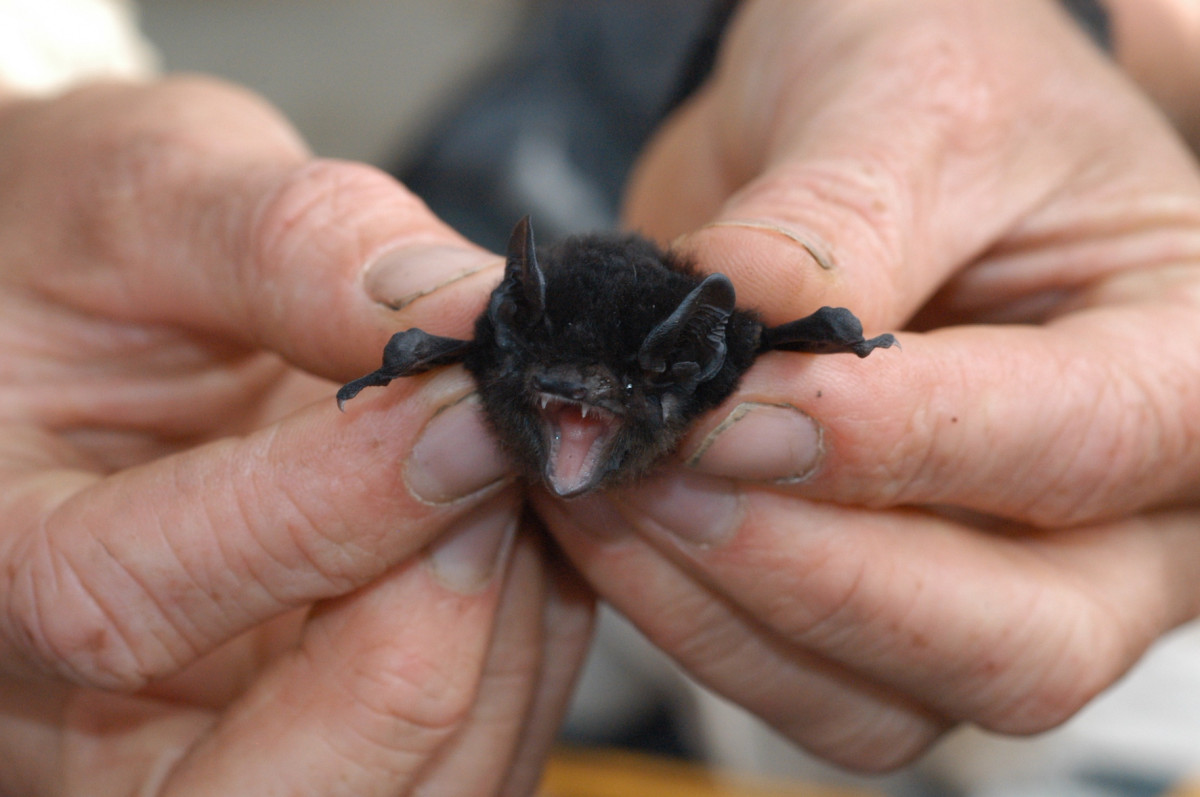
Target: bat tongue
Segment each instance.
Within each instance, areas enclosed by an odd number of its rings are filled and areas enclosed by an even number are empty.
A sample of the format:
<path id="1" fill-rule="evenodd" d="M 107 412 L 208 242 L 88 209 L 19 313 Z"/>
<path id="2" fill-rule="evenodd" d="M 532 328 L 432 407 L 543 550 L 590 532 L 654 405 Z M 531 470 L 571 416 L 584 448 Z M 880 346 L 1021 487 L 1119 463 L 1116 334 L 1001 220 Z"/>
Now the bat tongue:
<path id="1" fill-rule="evenodd" d="M 607 447 L 619 421 L 612 413 L 591 406 L 565 402 L 553 402 L 542 411 L 550 442 L 549 453 L 544 472 L 544 478 L 551 490 L 560 497 L 569 497 L 596 487 L 604 477 Z"/>

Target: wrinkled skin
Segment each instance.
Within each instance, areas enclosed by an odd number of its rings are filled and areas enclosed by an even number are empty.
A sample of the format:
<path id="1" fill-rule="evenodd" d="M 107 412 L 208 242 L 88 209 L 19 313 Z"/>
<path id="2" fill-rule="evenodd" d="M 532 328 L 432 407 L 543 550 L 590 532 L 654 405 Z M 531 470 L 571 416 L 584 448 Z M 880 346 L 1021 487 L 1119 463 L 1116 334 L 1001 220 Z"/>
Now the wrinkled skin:
<path id="1" fill-rule="evenodd" d="M 1055 726 L 1120 677 L 1155 639 L 1200 609 L 1200 281 L 1200 181 L 1194 159 L 1158 113 L 1051 2 L 970 0 L 767 0 L 744 4 L 712 82 L 663 129 L 640 163 L 628 197 L 627 222 L 694 255 L 701 269 L 724 271 L 738 286 L 739 298 L 776 323 L 818 303 L 853 307 L 868 329 L 899 329 L 903 353 L 860 363 L 834 358 L 762 357 L 734 395 L 683 444 L 684 467 L 638 487 L 571 503 L 537 502 L 560 543 L 596 589 L 701 681 L 763 717 L 796 743 L 847 766 L 882 770 L 912 759 L 959 722 L 1022 735 Z"/>
<path id="2" fill-rule="evenodd" d="M 685 441 L 683 467 L 641 487 L 566 504 L 534 496 L 557 541 L 594 586 L 690 671 L 822 756 L 871 770 L 907 761 L 960 721 L 1018 733 L 1053 726 L 1114 680 L 1165 630 L 1197 614 L 1197 253 L 1200 249 L 1200 190 L 1193 161 L 1152 107 L 1044 0 L 747 0 L 712 84 L 670 123 L 645 157 L 629 195 L 629 222 L 690 252 L 703 269 L 729 273 L 742 300 L 778 324 L 822 303 L 853 307 L 869 329 L 909 328 L 902 353 L 874 362 L 768 354 L 749 373 L 743 388 Z M 288 127 L 259 101 L 221 85 L 192 80 L 83 90 L 55 101 L 0 104 L 1 495 L 5 583 L 0 584 L 0 791 L 22 794 L 355 794 L 528 792 L 588 633 L 588 601 L 527 533 L 505 546 L 519 503 L 457 368 L 405 381 L 339 415 L 333 385 L 370 370 L 392 331 L 411 326 L 464 338 L 499 278 L 499 260 L 469 247 L 390 180 L 365 167 L 311 160 Z"/>
<path id="3" fill-rule="evenodd" d="M 500 259 L 467 245 L 391 179 L 364 166 L 312 160 L 290 128 L 259 99 L 215 82 L 187 79 L 142 86 L 94 86 L 48 102 L 10 99 L 0 109 L 0 527 L 0 793 L 30 795 L 387 795 L 427 793 L 525 794 L 534 786 L 588 636 L 590 602 L 532 534 L 517 530 L 519 501 L 507 463 L 490 442 L 461 371 L 426 378 L 343 416 L 331 402 L 334 384 L 363 369 L 400 319 L 466 332 L 500 272 Z M 401 314 L 382 306 L 463 273 L 472 274 Z"/>

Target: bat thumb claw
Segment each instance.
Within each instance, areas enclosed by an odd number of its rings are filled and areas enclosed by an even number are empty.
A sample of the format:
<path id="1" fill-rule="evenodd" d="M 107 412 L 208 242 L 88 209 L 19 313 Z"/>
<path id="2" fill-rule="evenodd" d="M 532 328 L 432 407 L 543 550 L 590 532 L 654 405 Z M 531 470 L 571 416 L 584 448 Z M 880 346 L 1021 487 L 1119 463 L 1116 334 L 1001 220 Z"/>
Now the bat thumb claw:
<path id="1" fill-rule="evenodd" d="M 898 340 L 891 334 L 884 334 L 873 338 L 861 341 L 853 346 L 854 353 L 860 358 L 864 358 L 870 354 L 870 352 L 877 348 L 890 348 L 894 346 L 900 348 Z"/>
<path id="2" fill-rule="evenodd" d="M 344 406 L 347 401 L 354 398 L 361 390 L 364 385 L 360 384 L 365 380 L 361 379 L 345 385 L 339 389 L 336 395 L 337 406 L 340 411 L 345 412 Z"/>

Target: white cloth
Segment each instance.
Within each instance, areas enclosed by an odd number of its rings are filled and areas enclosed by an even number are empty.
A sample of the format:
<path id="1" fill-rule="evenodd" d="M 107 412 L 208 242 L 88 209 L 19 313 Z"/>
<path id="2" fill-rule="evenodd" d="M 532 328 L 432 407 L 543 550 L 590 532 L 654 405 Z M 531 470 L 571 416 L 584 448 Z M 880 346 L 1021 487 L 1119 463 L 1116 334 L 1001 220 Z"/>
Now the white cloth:
<path id="1" fill-rule="evenodd" d="M 144 78 L 154 74 L 157 62 L 155 51 L 138 29 L 135 9 L 131 0 L 0 0 L 0 85 L 23 92 L 42 95 L 53 94 L 89 80 L 109 78 Z"/>

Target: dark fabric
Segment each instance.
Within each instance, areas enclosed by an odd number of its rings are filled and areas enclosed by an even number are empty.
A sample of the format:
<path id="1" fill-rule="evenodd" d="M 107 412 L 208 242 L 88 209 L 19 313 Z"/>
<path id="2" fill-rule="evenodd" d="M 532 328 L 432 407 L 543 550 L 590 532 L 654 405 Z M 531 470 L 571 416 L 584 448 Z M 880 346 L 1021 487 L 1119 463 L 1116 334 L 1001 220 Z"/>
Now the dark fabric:
<path id="1" fill-rule="evenodd" d="M 703 83 L 713 69 L 723 33 L 738 5 L 737 0 L 537 0 L 531 3 L 513 50 L 451 104 L 421 143 L 391 164 L 391 172 L 426 201 L 437 214 L 469 238 L 494 251 L 502 251 L 514 219 L 531 214 L 545 242 L 583 231 L 612 229 L 617 225 L 619 204 L 629 170 L 646 141 L 665 116 Z M 1102 47 L 1110 46 L 1109 19 L 1097 0 L 1062 0 L 1064 6 Z"/>
<path id="2" fill-rule="evenodd" d="M 493 251 L 502 251 L 515 219 L 531 214 L 544 242 L 582 231 L 612 229 L 617 225 L 617 209 L 628 172 L 642 146 L 677 98 L 691 91 L 709 72 L 720 32 L 728 15 L 717 7 L 732 4 L 724 0 L 540 0 L 532 4 L 512 51 L 464 92 L 420 144 L 391 166 L 391 171 L 454 228 Z"/>
<path id="3" fill-rule="evenodd" d="M 1061 0 L 1062 4 L 1088 34 L 1097 45 L 1107 52 L 1112 52 L 1112 42 L 1110 20 L 1107 11 L 1099 0 Z"/>
<path id="4" fill-rule="evenodd" d="M 702 84 L 714 67 L 724 31 L 738 5 L 738 0 L 718 0 L 712 4 L 707 21 L 693 42 L 689 55 L 683 65 L 676 86 L 663 111 L 663 117 L 681 103 Z"/>

